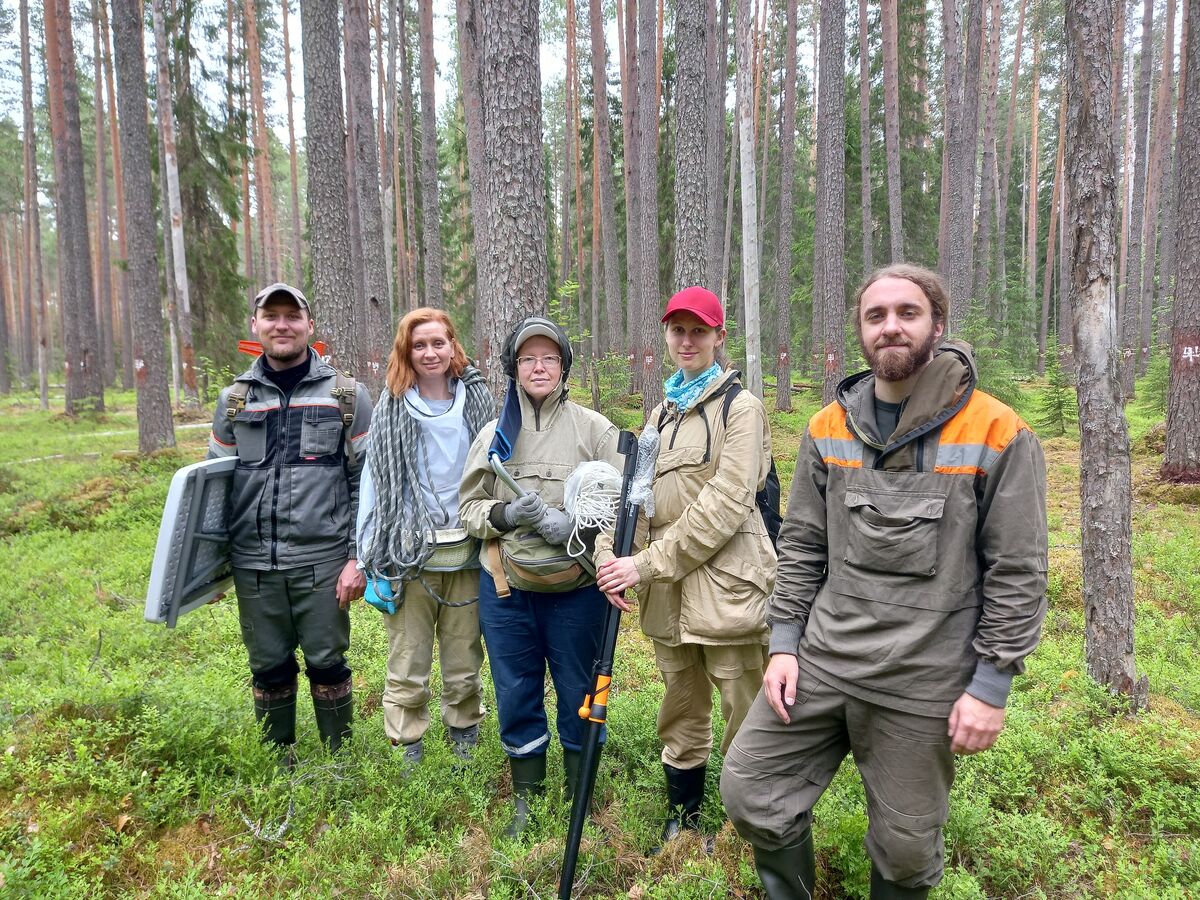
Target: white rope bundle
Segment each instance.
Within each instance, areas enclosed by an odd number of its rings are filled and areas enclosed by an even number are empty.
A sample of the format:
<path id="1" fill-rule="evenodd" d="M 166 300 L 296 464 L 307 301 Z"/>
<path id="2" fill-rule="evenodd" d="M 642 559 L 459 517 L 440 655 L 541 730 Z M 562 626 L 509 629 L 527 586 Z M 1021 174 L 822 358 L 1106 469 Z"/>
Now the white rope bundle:
<path id="1" fill-rule="evenodd" d="M 605 461 L 587 461 L 578 465 L 568 478 L 564 487 L 565 508 L 573 520 L 574 526 L 566 546 L 568 554 L 577 558 L 589 549 L 581 534 L 601 530 L 610 530 L 615 527 L 622 485 L 622 474 L 614 467 Z"/>

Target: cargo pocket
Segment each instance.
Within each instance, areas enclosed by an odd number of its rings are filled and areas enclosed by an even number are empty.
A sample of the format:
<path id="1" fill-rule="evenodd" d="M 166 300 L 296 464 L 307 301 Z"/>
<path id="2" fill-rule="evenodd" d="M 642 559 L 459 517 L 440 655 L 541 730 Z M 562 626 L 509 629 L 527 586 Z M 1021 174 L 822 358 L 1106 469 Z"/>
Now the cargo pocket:
<path id="1" fill-rule="evenodd" d="M 241 461 L 252 464 L 262 462 L 266 455 L 267 439 L 267 421 L 269 410 L 248 410 L 244 409 L 237 412 L 232 422 L 238 456 Z"/>
<path id="2" fill-rule="evenodd" d="M 305 411 L 301 430 L 300 455 L 304 457 L 326 456 L 336 452 L 340 443 L 343 431 L 343 427 L 340 417 L 321 417 L 322 407 L 307 407 Z"/>
<path id="3" fill-rule="evenodd" d="M 938 532 L 946 498 L 875 491 L 847 490 L 844 503 L 848 509 L 849 526 L 844 561 L 855 568 L 891 574 L 926 577 L 935 576 L 938 556 Z"/>

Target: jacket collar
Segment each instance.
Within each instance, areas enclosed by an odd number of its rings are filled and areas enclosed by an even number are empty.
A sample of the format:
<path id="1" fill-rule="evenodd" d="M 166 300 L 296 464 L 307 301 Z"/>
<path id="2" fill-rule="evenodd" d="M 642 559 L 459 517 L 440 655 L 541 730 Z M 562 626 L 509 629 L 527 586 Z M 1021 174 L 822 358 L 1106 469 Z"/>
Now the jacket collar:
<path id="1" fill-rule="evenodd" d="M 309 372 L 300 380 L 303 382 L 337 375 L 336 369 L 320 357 L 310 345 L 308 349 L 309 355 Z M 265 353 L 256 358 L 249 369 L 234 380 L 239 381 L 246 381 L 266 385 L 272 384 L 266 373 Z"/>
<path id="2" fill-rule="evenodd" d="M 567 388 L 566 379 L 562 378 L 559 383 L 543 401 L 540 408 L 535 408 L 531 399 L 519 382 L 513 381 L 517 388 L 522 417 L 521 424 L 522 429 L 539 432 L 549 431 L 556 422 L 567 399 Z"/>

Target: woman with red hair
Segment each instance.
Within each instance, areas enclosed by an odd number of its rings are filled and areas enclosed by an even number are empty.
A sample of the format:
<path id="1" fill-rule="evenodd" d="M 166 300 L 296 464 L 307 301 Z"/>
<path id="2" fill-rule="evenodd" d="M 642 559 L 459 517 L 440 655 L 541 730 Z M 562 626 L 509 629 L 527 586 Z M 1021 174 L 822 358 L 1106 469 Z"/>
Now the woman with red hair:
<path id="1" fill-rule="evenodd" d="M 468 758 L 478 741 L 478 729 L 483 713 L 480 671 L 483 659 L 478 612 L 478 542 L 463 531 L 459 515 L 459 486 L 470 443 L 483 425 L 495 416 L 494 403 L 479 372 L 470 366 L 448 314 L 438 309 L 420 308 L 407 313 L 400 322 L 388 362 L 386 384 L 376 408 L 368 456 L 362 478 L 358 524 L 359 563 L 369 576 L 368 599 L 384 612 L 390 647 L 383 703 L 386 733 L 394 746 L 403 748 L 405 766 L 418 764 L 424 756 L 423 738 L 429 726 L 430 677 L 434 639 L 438 641 L 442 678 L 441 712 L 457 757 Z"/>

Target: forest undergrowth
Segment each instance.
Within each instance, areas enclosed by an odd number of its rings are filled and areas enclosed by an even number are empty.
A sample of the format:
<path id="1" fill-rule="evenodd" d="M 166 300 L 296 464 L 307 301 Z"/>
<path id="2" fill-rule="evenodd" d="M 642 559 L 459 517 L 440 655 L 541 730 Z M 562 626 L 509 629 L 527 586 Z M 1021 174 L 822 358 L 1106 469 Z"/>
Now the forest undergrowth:
<path id="1" fill-rule="evenodd" d="M 0 804 L 0 897 L 404 897 L 521 898 L 554 896 L 568 813 L 559 793 L 561 754 L 552 748 L 549 786 L 530 831 L 515 843 L 502 837 L 512 792 L 491 713 L 475 760 L 461 766 L 435 720 L 423 765 L 408 777 L 385 737 L 380 703 L 387 644 L 381 614 L 360 603 L 351 612 L 357 715 L 353 745 L 333 759 L 320 748 L 306 696 L 301 698 L 299 766 L 280 773 L 255 731 L 235 607 L 231 599 L 190 614 L 173 631 L 142 621 L 143 599 L 163 501 L 174 469 L 203 455 L 206 430 L 179 430 L 179 449 L 137 458 L 133 395 L 116 393 L 103 416 L 73 420 L 37 411 L 34 397 L 8 398 L 0 444 Z M 1200 625 L 1200 498 L 1194 488 L 1165 488 L 1155 481 L 1161 458 L 1161 416 L 1134 405 L 1129 410 L 1134 448 L 1134 558 L 1138 668 L 1150 678 L 1151 709 L 1133 717 L 1085 675 L 1081 590 L 1077 434 L 1046 438 L 1051 536 L 1050 608 L 1041 645 L 1014 689 L 1005 730 L 993 751 L 960 760 L 946 835 L 947 874 L 935 898 L 1115 896 L 1182 899 L 1200 894 Z M 717 837 L 711 855 L 690 837 L 652 858 L 665 803 L 654 718 L 663 693 L 649 644 L 627 618 L 619 647 L 607 745 L 576 884 L 581 896 L 646 898 L 761 897 L 749 850 L 725 820 L 718 795 L 719 755 L 710 764 L 702 828 Z M 870 866 L 862 844 L 867 824 L 862 782 L 847 762 L 815 811 L 820 897 L 866 897 Z M 785 494 L 805 420 L 819 404 L 806 393 L 797 412 L 771 415 Z M 1045 386 L 1025 385 L 1020 406 L 1030 422 Z"/>

